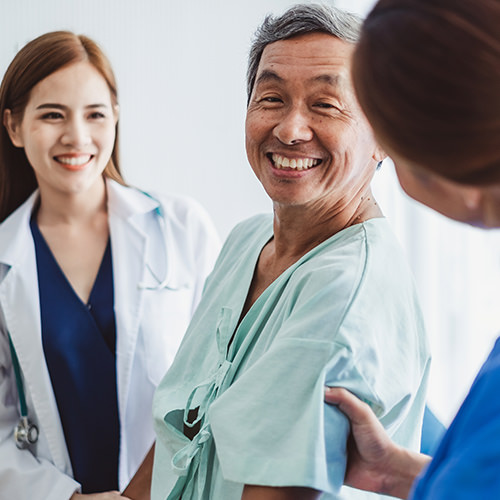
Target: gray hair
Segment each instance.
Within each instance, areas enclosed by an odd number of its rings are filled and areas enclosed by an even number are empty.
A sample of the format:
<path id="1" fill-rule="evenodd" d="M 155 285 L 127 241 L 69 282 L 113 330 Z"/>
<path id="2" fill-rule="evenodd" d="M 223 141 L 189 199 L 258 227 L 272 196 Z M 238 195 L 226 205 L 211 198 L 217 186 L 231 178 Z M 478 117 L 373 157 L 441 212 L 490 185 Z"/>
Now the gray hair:
<path id="1" fill-rule="evenodd" d="M 263 22 L 254 35 L 250 48 L 247 72 L 247 98 L 249 102 L 255 81 L 258 67 L 265 47 L 274 42 L 287 39 L 307 33 L 320 32 L 329 34 L 347 42 L 355 44 L 359 39 L 362 19 L 358 16 L 327 5 L 313 4 L 299 4 L 290 8 L 280 16 L 267 15 Z"/>

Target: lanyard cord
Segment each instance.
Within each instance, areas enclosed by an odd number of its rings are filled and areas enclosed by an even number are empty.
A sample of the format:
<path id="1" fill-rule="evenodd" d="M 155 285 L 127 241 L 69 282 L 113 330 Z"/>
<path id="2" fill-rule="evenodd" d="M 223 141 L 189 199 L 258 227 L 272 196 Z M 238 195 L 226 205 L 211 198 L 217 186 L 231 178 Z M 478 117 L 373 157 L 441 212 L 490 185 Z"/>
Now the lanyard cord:
<path id="1" fill-rule="evenodd" d="M 21 376 L 21 371 L 19 361 L 9 333 L 8 335 L 9 341 L 9 345 L 11 353 L 12 361 L 16 379 L 16 383 L 19 395 L 21 416 L 23 417 L 27 417 L 27 407 L 23 384 Z"/>

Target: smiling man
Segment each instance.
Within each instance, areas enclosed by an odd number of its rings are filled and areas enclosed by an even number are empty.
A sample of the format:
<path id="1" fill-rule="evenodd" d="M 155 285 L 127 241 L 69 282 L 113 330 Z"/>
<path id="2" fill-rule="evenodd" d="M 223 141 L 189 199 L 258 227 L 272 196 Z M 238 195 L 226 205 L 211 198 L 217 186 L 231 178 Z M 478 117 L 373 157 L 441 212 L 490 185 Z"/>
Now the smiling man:
<path id="1" fill-rule="evenodd" d="M 344 386 L 368 402 L 396 441 L 414 449 L 418 448 L 429 357 L 422 321 L 411 277 L 400 249 L 369 188 L 377 165 L 384 157 L 355 98 L 350 77 L 350 62 L 360 23 L 358 18 L 335 9 L 311 5 L 294 7 L 279 17 L 268 17 L 258 31 L 251 47 L 248 75 L 248 109 L 246 123 L 246 149 L 251 166 L 273 203 L 273 215 L 257 216 L 238 225 L 230 235 L 204 290 L 204 295 L 174 363 L 156 392 L 154 411 L 157 439 L 152 490 L 152 499 L 200 499 L 233 500 L 371 498 L 373 494 L 341 489 L 345 470 L 348 423 L 337 408 L 323 404 L 324 385 Z"/>

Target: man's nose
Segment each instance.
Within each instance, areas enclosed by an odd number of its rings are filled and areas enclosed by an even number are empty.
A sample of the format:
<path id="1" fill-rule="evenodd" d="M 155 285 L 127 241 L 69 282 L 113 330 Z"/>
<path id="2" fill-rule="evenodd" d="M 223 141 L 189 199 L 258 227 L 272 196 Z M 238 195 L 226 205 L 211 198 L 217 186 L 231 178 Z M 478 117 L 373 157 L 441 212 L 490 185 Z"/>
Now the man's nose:
<path id="1" fill-rule="evenodd" d="M 306 112 L 299 108 L 292 108 L 286 112 L 274 129 L 274 135 L 282 144 L 291 145 L 309 141 L 313 138 L 313 131 L 308 117 Z"/>

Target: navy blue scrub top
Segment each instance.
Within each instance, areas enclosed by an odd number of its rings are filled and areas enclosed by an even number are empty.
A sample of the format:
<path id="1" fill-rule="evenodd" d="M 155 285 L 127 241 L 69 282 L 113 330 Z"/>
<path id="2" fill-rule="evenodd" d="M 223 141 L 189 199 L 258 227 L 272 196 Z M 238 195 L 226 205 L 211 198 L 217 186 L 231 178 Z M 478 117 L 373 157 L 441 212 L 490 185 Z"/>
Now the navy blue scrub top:
<path id="1" fill-rule="evenodd" d="M 116 337 L 111 249 L 109 240 L 87 305 L 82 302 L 63 273 L 41 233 L 33 215 L 31 222 L 31 230 L 35 244 L 39 289 L 43 348 L 63 428 L 75 479 L 81 484 L 83 493 L 93 493 L 118 489 L 119 421 L 117 397 L 115 344 Z"/>

